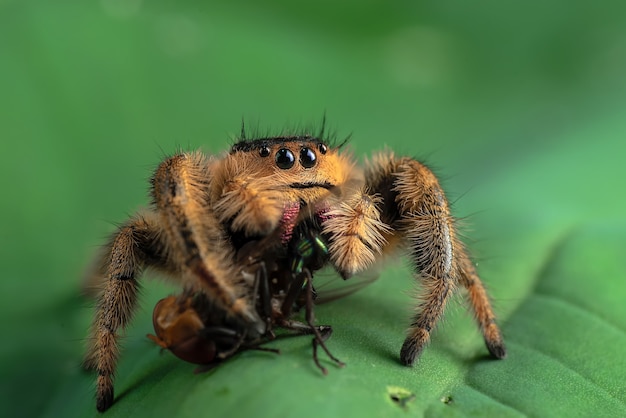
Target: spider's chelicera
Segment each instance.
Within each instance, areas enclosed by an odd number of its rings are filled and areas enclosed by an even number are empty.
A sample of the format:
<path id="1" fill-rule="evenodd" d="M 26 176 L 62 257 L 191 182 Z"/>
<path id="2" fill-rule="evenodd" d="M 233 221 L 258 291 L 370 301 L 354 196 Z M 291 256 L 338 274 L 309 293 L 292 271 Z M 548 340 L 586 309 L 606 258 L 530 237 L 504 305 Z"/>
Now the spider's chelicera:
<path id="1" fill-rule="evenodd" d="M 399 357 L 402 363 L 410 366 L 419 357 L 453 293 L 459 286 L 467 289 L 468 299 L 489 351 L 494 358 L 505 358 L 505 347 L 485 289 L 457 233 L 446 197 L 436 177 L 425 165 L 409 157 L 399 157 L 388 151 L 376 155 L 362 168 L 349 154 L 322 138 L 308 135 L 284 136 L 248 140 L 243 136 L 224 156 L 208 156 L 199 152 L 181 153 L 164 160 L 152 175 L 152 207 L 131 217 L 113 235 L 100 260 L 98 275 L 104 287 L 99 298 L 85 366 L 97 370 L 97 408 L 103 412 L 113 403 L 113 376 L 118 356 L 119 331 L 127 326 L 137 306 L 138 280 L 146 268 L 156 269 L 185 289 L 180 297 L 161 301 L 155 310 L 155 341 L 183 359 L 199 363 L 215 363 L 244 348 L 254 348 L 273 335 L 273 326 L 314 334 L 314 348 L 320 345 L 330 355 L 324 344 L 331 327 L 315 326 L 312 312 L 314 272 L 329 265 L 345 279 L 365 270 L 392 253 L 407 253 L 422 290 Z M 307 306 L 306 325 L 290 319 L 293 308 Z"/>

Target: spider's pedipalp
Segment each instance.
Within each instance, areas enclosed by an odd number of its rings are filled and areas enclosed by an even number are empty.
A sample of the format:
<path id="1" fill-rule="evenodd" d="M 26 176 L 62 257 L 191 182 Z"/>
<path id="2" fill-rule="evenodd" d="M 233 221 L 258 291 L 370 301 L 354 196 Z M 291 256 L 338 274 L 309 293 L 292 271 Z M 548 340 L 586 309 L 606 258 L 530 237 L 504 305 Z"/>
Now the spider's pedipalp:
<path id="1" fill-rule="evenodd" d="M 386 242 L 386 237 L 390 232 L 390 227 L 385 223 L 381 221 L 381 216 L 378 207 L 382 202 L 380 196 L 368 194 L 365 190 L 357 190 L 329 211 L 324 213 L 326 219 L 323 224 L 323 232 L 331 237 L 329 250 L 331 261 L 343 277 L 347 278 L 360 271 L 364 270 L 373 265 L 381 254 Z"/>

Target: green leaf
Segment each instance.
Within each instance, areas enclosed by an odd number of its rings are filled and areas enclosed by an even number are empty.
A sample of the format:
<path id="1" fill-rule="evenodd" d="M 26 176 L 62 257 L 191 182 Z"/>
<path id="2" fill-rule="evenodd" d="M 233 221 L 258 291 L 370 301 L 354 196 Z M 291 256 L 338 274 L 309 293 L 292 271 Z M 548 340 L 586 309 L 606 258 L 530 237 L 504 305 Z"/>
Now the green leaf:
<path id="1" fill-rule="evenodd" d="M 146 279 L 141 308 L 126 334 L 116 380 L 116 401 L 105 417 L 308 416 L 626 416 L 626 367 L 623 359 L 626 342 L 626 199 L 624 195 L 625 115 L 624 6 L 618 2 L 589 9 L 584 1 L 505 5 L 482 2 L 443 9 L 438 3 L 408 4 L 322 0 L 315 3 L 183 2 L 38 2 L 0 1 L 0 114 L 3 186 L 0 300 L 0 390 L 3 395 L 0 416 L 82 417 L 99 416 L 95 409 L 95 376 L 79 370 L 93 303 L 78 296 L 83 272 L 112 226 L 146 203 L 147 178 L 162 156 L 182 147 L 221 153 L 229 144 L 229 133 L 236 133 L 242 116 L 262 130 L 315 122 L 325 111 L 340 137 L 352 132 L 351 149 L 359 157 L 386 146 L 398 153 L 424 158 L 440 174 L 458 216 L 474 214 L 460 223 L 492 297 L 510 355 L 503 361 L 491 360 L 460 294 L 450 306 L 418 364 L 410 369 L 399 364 L 399 353 L 418 286 L 403 263 L 392 262 L 377 281 L 356 294 L 316 308 L 317 321 L 335 328 L 327 347 L 348 366 L 340 369 L 320 354 L 330 374 L 323 377 L 313 363 L 310 337 L 284 339 L 267 344 L 281 355 L 247 350 L 209 373 L 194 374 L 194 367 L 162 351 L 144 336 L 151 331 L 151 310 L 157 300 L 177 290 Z"/>

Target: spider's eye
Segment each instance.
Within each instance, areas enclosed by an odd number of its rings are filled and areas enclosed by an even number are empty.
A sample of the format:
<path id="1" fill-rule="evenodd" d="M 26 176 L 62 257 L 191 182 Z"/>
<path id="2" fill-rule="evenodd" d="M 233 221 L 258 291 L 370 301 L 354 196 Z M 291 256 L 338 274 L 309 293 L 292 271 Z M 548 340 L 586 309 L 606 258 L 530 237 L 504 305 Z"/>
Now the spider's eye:
<path id="1" fill-rule="evenodd" d="M 315 152 L 311 149 L 307 147 L 303 147 L 300 152 L 300 161 L 301 165 L 305 168 L 310 168 L 314 166 L 316 162 L 316 156 Z"/>
<path id="2" fill-rule="evenodd" d="M 319 143 L 318 146 L 318 148 L 321 154 L 326 154 L 327 150 L 327 146 L 325 144 L 321 143 Z"/>
<path id="3" fill-rule="evenodd" d="M 282 169 L 289 169 L 294 165 L 295 161 L 295 156 L 290 150 L 285 148 L 280 148 L 275 156 L 275 160 L 278 167 Z"/>
<path id="4" fill-rule="evenodd" d="M 270 149 L 269 147 L 264 145 L 259 150 L 259 155 L 262 157 L 266 157 L 270 155 Z"/>

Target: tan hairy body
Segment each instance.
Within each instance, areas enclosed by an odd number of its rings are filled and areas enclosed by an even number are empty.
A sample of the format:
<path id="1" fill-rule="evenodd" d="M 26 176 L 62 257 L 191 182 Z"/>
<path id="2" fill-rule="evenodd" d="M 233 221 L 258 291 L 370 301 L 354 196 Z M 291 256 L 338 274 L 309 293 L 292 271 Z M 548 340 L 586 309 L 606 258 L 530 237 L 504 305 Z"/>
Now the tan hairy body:
<path id="1" fill-rule="evenodd" d="M 403 364 L 412 365 L 426 345 L 450 298 L 459 287 L 467 288 L 469 301 L 490 353 L 497 358 L 505 358 L 506 351 L 485 289 L 460 239 L 443 190 L 433 172 L 416 160 L 387 153 L 380 154 L 362 168 L 347 154 L 326 143 L 323 136 L 297 135 L 248 140 L 243 138 L 221 157 L 209 157 L 197 152 L 179 154 L 162 161 L 152 179 L 153 208 L 133 217 L 117 230 L 101 257 L 98 275 L 104 287 L 100 294 L 85 365 L 97 371 L 97 408 L 105 411 L 113 402 L 113 376 L 118 356 L 119 331 L 126 327 L 137 305 L 138 280 L 146 267 L 157 269 L 186 289 L 202 292 L 243 329 L 262 335 L 269 331 L 268 322 L 259 312 L 256 289 L 235 254 L 248 242 L 274 236 L 283 244 L 288 242 L 295 227 L 304 222 L 315 223 L 328 244 L 328 262 L 346 279 L 371 267 L 376 261 L 401 250 L 408 254 L 423 289 L 399 356 Z"/>

